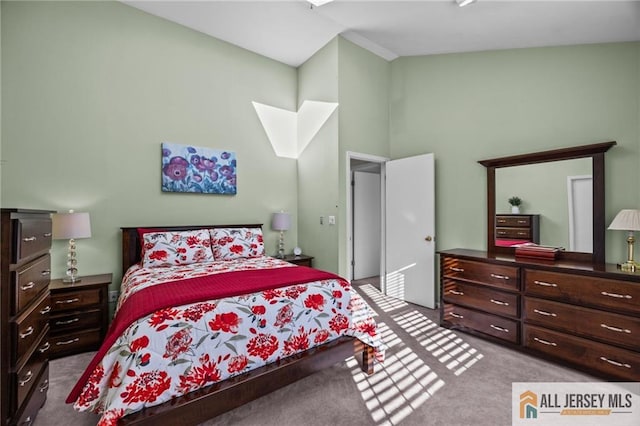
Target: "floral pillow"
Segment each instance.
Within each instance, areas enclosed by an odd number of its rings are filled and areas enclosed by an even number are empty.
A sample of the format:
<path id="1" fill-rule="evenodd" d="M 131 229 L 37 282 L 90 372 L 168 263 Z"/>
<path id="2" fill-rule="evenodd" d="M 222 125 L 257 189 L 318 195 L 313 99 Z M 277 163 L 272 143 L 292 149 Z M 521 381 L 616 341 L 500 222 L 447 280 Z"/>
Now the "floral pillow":
<path id="1" fill-rule="evenodd" d="M 143 235 L 143 267 L 158 267 L 182 265 L 213 261 L 214 259 L 211 249 L 210 233 L 206 228 L 201 230 L 169 232 L 148 232 Z"/>
<path id="2" fill-rule="evenodd" d="M 241 258 L 248 258 L 264 256 L 265 251 L 264 248 L 263 236 L 261 228 L 215 228 L 210 230 L 211 236 L 211 245 L 215 260 L 231 260 Z"/>

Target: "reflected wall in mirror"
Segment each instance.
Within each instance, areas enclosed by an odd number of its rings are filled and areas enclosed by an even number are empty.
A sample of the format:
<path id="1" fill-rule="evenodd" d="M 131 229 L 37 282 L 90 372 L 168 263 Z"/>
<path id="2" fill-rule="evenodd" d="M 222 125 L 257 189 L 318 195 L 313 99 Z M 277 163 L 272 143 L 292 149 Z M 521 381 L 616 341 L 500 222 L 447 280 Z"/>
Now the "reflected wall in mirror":
<path id="1" fill-rule="evenodd" d="M 605 196 L 604 173 L 605 166 L 604 155 L 616 142 L 612 141 L 587 145 L 510 156 L 478 161 L 487 169 L 487 251 L 489 255 L 515 254 L 515 248 L 511 246 L 496 245 L 496 214 L 500 211 L 504 211 L 506 200 L 514 195 L 524 199 L 523 208 L 534 209 L 540 209 L 540 212 L 527 212 L 536 216 L 551 214 L 542 210 L 542 202 L 537 200 L 532 194 L 528 201 L 524 192 L 511 193 L 517 189 L 505 189 L 509 195 L 497 195 L 496 180 L 497 171 L 518 166 L 552 164 L 565 160 L 584 159 L 591 164 L 591 185 L 584 185 L 585 179 L 573 179 L 581 185 L 574 185 L 581 196 L 591 197 L 592 201 L 591 218 L 584 214 L 578 219 L 590 221 L 592 230 L 591 241 L 592 252 L 564 250 L 559 253 L 557 261 L 573 261 L 605 264 L 605 220 L 604 216 Z M 530 172 L 522 179 L 539 184 L 538 193 L 551 192 L 551 187 L 560 186 L 566 188 L 568 183 L 542 183 L 542 175 Z M 562 174 L 566 176 L 584 176 L 579 165 L 576 171 L 561 170 Z M 545 228 L 552 228 L 551 221 Z M 568 201 L 557 202 L 566 205 Z"/>
<path id="2" fill-rule="evenodd" d="M 520 214 L 538 215 L 539 244 L 565 248 L 571 251 L 592 252 L 592 176 L 592 158 L 576 159 L 515 166 L 496 169 L 495 184 L 496 215 L 511 214 L 511 207 L 507 200 L 513 196 L 521 197 Z M 499 240 L 500 236 L 496 234 L 496 245 L 500 245 Z M 527 216 L 522 217 L 524 222 Z"/>

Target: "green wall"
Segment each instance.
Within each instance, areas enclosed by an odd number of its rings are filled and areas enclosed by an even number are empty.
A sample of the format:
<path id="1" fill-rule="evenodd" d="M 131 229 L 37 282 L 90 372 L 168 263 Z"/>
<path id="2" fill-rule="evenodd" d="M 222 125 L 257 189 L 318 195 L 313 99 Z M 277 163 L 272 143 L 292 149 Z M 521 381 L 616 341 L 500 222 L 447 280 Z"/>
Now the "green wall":
<path id="1" fill-rule="evenodd" d="M 120 226 L 188 224 L 265 223 L 267 253 L 276 253 L 277 234 L 270 229 L 271 213 L 282 209 L 293 212 L 297 209 L 297 161 L 276 157 L 253 108 L 252 100 L 295 111 L 297 92 L 297 73 L 296 69 L 116 2 L 2 2 L 2 206 L 87 211 L 91 214 L 93 237 L 77 242 L 80 275 L 113 271 L 117 286 L 120 275 Z M 235 150 L 238 161 L 238 195 L 232 196 L 162 193 L 160 189 L 160 144 L 164 141 L 205 147 Z M 56 240 L 52 252 L 52 275 L 57 278 L 64 275 L 66 242 Z M 286 235 L 287 252 L 297 243 L 296 223 Z"/>
<path id="2" fill-rule="evenodd" d="M 391 66 L 390 135 L 391 157 L 397 158 L 433 151 L 436 161 L 436 241 L 438 250 L 459 247 L 485 249 L 486 245 L 486 173 L 478 160 L 543 150 L 615 140 L 619 144 L 606 153 L 606 222 L 610 221 L 621 208 L 640 208 L 639 181 L 640 136 L 638 127 L 640 74 L 639 70 L 640 42 L 545 48 L 538 48 L 398 58 Z M 606 245 L 607 260 L 614 263 L 624 257 L 624 236 L 609 230 Z"/>
<path id="3" fill-rule="evenodd" d="M 338 212 L 339 181 L 338 176 L 338 132 L 339 112 L 342 107 L 340 104 L 298 159 L 298 210 L 299 244 L 303 251 L 315 257 L 313 267 L 338 272 L 338 234 L 336 225 L 328 225 L 328 215 L 337 216 Z M 321 49 L 298 69 L 298 104 L 301 105 L 304 100 L 338 102 L 338 39 L 334 39 Z M 321 215 L 325 219 L 321 225 L 320 221 Z"/>
<path id="4" fill-rule="evenodd" d="M 338 162 L 339 181 L 338 252 L 338 271 L 340 275 L 348 277 L 350 268 L 347 262 L 348 253 L 347 236 L 347 203 L 347 182 L 351 179 L 347 174 L 346 156 L 348 151 L 383 157 L 389 157 L 389 86 L 391 67 L 390 63 L 345 39 L 339 37 L 339 73 L 338 77 L 339 87 L 339 149 Z"/>

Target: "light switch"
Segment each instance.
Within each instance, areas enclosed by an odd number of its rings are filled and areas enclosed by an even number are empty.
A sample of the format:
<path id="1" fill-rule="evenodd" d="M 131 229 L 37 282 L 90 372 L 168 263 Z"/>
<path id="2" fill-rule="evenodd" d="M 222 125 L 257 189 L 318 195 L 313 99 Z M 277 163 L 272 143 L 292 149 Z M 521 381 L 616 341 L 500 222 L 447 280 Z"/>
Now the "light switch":
<path id="1" fill-rule="evenodd" d="M 329 216 L 328 217 L 328 224 L 331 225 L 335 225 L 336 221 L 336 220 L 335 216 L 331 215 Z"/>
<path id="2" fill-rule="evenodd" d="M 320 225 L 323 225 L 324 223 L 324 216 L 320 216 Z"/>

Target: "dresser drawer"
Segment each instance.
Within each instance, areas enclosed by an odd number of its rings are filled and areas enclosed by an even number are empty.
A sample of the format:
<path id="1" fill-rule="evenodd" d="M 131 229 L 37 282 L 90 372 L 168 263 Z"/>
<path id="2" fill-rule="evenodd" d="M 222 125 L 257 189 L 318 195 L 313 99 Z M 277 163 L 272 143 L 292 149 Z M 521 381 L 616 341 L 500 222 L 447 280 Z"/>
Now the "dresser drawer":
<path id="1" fill-rule="evenodd" d="M 607 375 L 614 376 L 624 381 L 640 381 L 640 353 L 634 352 L 600 343 L 593 342 L 582 338 L 525 324 L 524 329 L 524 345 L 529 348 L 584 367 L 595 370 Z"/>
<path id="2" fill-rule="evenodd" d="M 53 312 L 67 311 L 82 308 L 88 306 L 97 305 L 101 303 L 101 292 L 99 288 L 98 288 L 80 290 L 70 291 L 52 295 L 52 308 Z"/>
<path id="3" fill-rule="evenodd" d="M 14 340 L 16 344 L 15 360 L 20 360 L 38 340 L 45 329 L 48 329 L 49 313 L 51 309 L 50 305 L 49 292 L 47 291 L 42 296 L 36 305 L 31 309 L 18 318 L 14 324 Z"/>
<path id="4" fill-rule="evenodd" d="M 516 320 L 511 320 L 486 313 L 476 311 L 456 305 L 444 303 L 444 320 L 456 325 L 466 327 L 497 338 L 513 343 L 519 343 L 519 324 Z"/>
<path id="5" fill-rule="evenodd" d="M 15 303 L 12 310 L 12 314 L 17 314 L 35 298 L 39 294 L 47 287 L 50 281 L 50 255 L 48 254 L 18 269 L 15 274 L 15 284 L 13 287 Z"/>
<path id="6" fill-rule="evenodd" d="M 596 307 L 609 308 L 619 311 L 624 311 L 640 315 L 640 284 L 601 278 L 525 269 L 525 291 L 527 295 L 537 296 Z"/>
<path id="7" fill-rule="evenodd" d="M 527 322 L 567 332 L 601 340 L 607 343 L 611 343 L 627 347 L 636 350 L 640 348 L 640 318 L 621 315 L 545 300 L 525 297 L 524 310 L 524 317 Z"/>
<path id="8" fill-rule="evenodd" d="M 15 381 L 15 388 L 17 391 L 17 406 L 20 407 L 23 403 L 33 387 L 37 384 L 37 379 L 47 363 L 48 357 L 48 342 L 45 337 L 40 343 L 39 347 L 32 355 L 22 368 L 15 374 L 12 375 Z"/>
<path id="9" fill-rule="evenodd" d="M 50 336 L 51 348 L 50 358 L 53 358 L 63 356 L 67 354 L 76 353 L 92 350 L 96 350 L 102 342 L 101 333 L 101 329 L 91 329 L 87 330 L 81 330 L 71 333 L 67 333 L 59 335 L 55 335 Z"/>
<path id="10" fill-rule="evenodd" d="M 92 309 L 84 311 L 74 312 L 68 314 L 51 316 L 50 321 L 51 332 L 54 333 L 65 332 L 80 328 L 85 329 L 94 328 L 98 328 L 102 326 L 103 312 L 99 309 Z"/>
<path id="11" fill-rule="evenodd" d="M 515 267 L 476 262 L 450 257 L 443 257 L 442 262 L 442 274 L 448 278 L 459 279 L 500 288 L 511 290 L 519 290 L 519 269 Z"/>
<path id="12" fill-rule="evenodd" d="M 446 278 L 444 279 L 443 296 L 445 301 L 462 305 L 470 306 L 480 310 L 486 311 L 497 314 L 517 317 L 519 312 L 519 296 L 516 294 L 508 293 L 486 287 L 477 286 L 472 284 L 466 284 L 462 282 Z"/>
<path id="13" fill-rule="evenodd" d="M 17 263 L 47 252 L 51 248 L 52 235 L 52 222 L 50 218 L 38 217 L 40 218 L 21 218 L 17 219 L 16 234 L 16 257 L 13 263 Z"/>
<path id="14" fill-rule="evenodd" d="M 531 218 L 528 216 L 504 216 L 496 215 L 496 227 L 520 227 L 527 228 L 531 226 Z"/>
<path id="15" fill-rule="evenodd" d="M 496 228 L 496 237 L 501 238 L 524 239 L 531 239 L 531 230 L 528 228 Z"/>
<path id="16" fill-rule="evenodd" d="M 44 405 L 47 397 L 47 391 L 49 387 L 49 364 L 46 363 L 41 376 L 37 378 L 34 390 L 30 398 L 23 408 L 24 409 L 18 411 L 18 419 L 15 425 L 18 426 L 29 426 L 33 424 L 40 408 Z"/>

